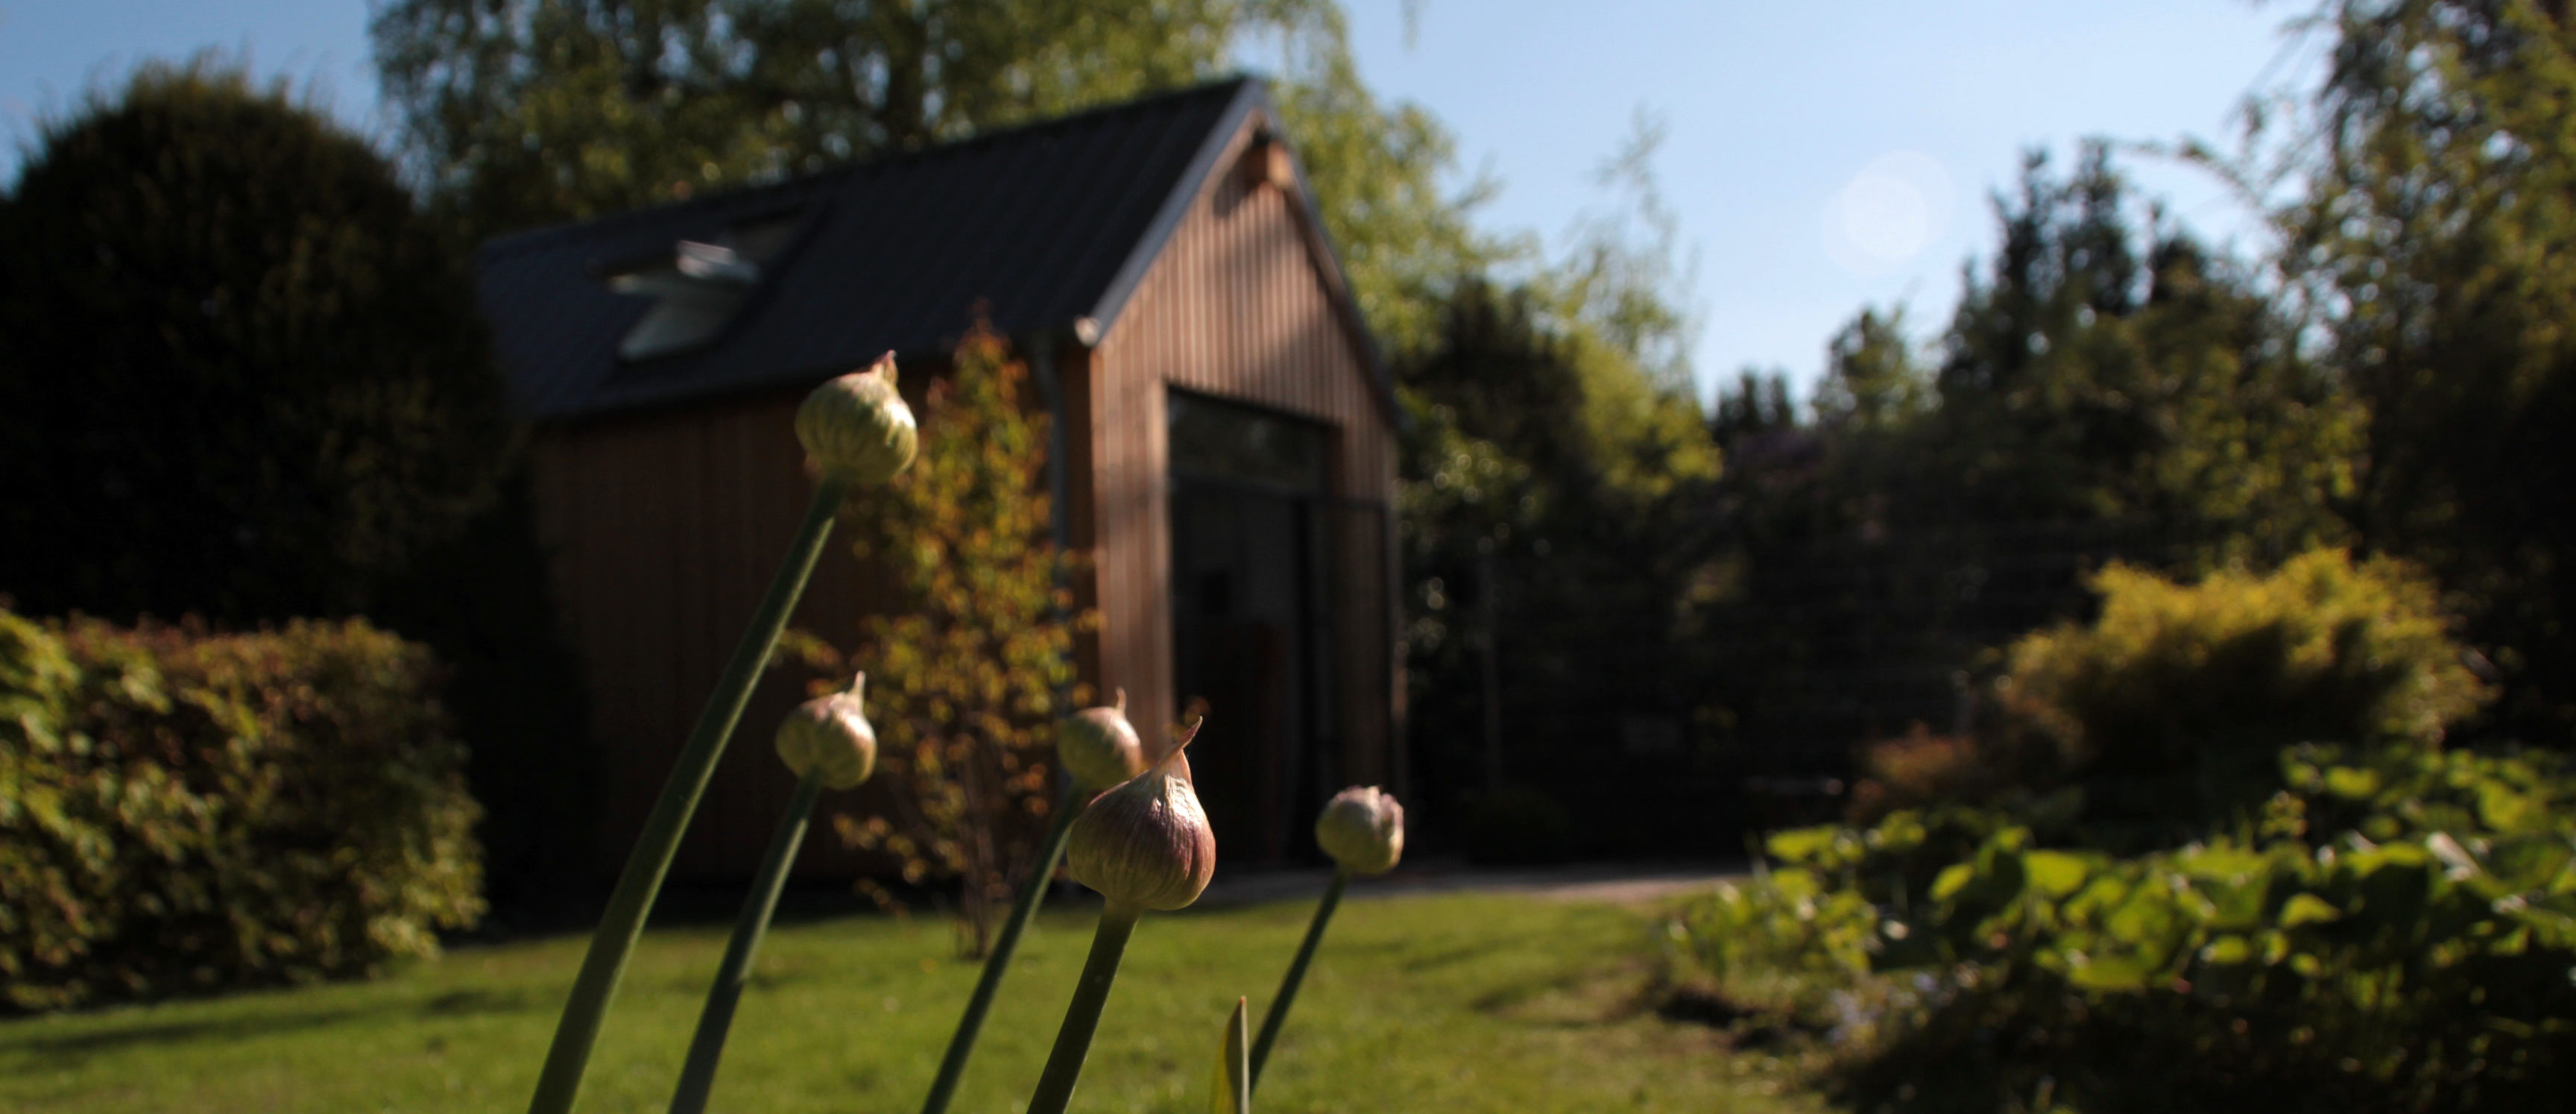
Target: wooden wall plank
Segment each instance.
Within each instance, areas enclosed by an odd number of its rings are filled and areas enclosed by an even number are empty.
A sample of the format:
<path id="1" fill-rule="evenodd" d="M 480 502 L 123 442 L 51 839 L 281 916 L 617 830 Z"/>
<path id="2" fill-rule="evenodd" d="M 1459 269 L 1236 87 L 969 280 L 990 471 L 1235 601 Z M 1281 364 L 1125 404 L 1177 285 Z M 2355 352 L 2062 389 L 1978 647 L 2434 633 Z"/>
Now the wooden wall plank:
<path id="1" fill-rule="evenodd" d="M 1230 169 L 1212 177 L 1098 351 L 1090 395 L 1099 409 L 1091 427 L 1098 455 L 1087 463 L 1089 484 L 1100 511 L 1089 546 L 1096 564 L 1098 605 L 1106 623 L 1096 682 L 1128 689 L 1140 730 L 1149 725 L 1141 710 L 1173 710 L 1168 513 L 1163 402 L 1172 387 L 1248 402 L 1323 422 L 1334 430 L 1333 494 L 1356 515 L 1393 505 L 1394 430 L 1385 405 L 1371 384 L 1363 350 L 1336 318 L 1326 277 L 1307 247 L 1297 198 Z M 1334 684 L 1347 771 L 1385 781 L 1396 771 L 1398 661 L 1383 530 L 1339 529 L 1331 580 L 1336 586 L 1331 608 L 1348 639 L 1336 648 Z M 1265 121 L 1255 118 L 1234 137 L 1220 167 L 1234 167 Z"/>
<path id="2" fill-rule="evenodd" d="M 1332 493 L 1355 515 L 1392 505 L 1395 432 L 1357 342 L 1336 319 L 1326 277 L 1306 247 L 1298 199 L 1227 170 L 1211 178 L 1112 330 L 1094 350 L 1068 346 L 1058 361 L 1068 410 L 1071 543 L 1091 564 L 1075 581 L 1076 603 L 1097 608 L 1103 625 L 1077 644 L 1082 673 L 1102 694 L 1123 685 L 1140 732 L 1159 746 L 1174 708 L 1164 394 L 1173 385 L 1302 415 L 1333 427 Z M 591 695 L 602 779 L 600 866 L 615 870 L 656 797 L 683 740 L 801 518 L 810 489 L 791 430 L 799 391 L 542 429 L 534 446 L 539 534 L 551 554 L 557 600 Z M 1333 611 L 1351 640 L 1337 648 L 1333 682 L 1349 772 L 1372 778 L 1396 777 L 1400 681 L 1384 531 L 1343 528 L 1332 560 Z M 802 670 L 774 670 L 756 691 L 672 877 L 679 881 L 738 881 L 750 871 L 792 786 L 768 750 L 772 725 L 802 695 Z M 863 616 L 889 603 L 891 590 L 851 557 L 848 533 L 838 531 L 793 622 L 854 650 Z M 808 838 L 799 873 L 848 876 L 871 863 L 840 848 L 826 828 Z M 1239 131 L 1221 167 L 1232 167 L 1264 119 Z M 821 815 L 863 807 L 864 794 L 826 803 Z M 907 386 L 928 380 L 907 368 Z"/>
<path id="3" fill-rule="evenodd" d="M 768 395 L 684 412 L 665 412 L 542 430 L 533 444 L 540 539 L 549 551 L 555 594 L 590 697 L 601 798 L 599 836 L 593 861 L 603 873 L 618 869 L 801 519 L 812 489 L 791 427 L 798 396 Z M 778 668 L 757 686 L 672 870 L 674 881 L 738 881 L 754 867 L 793 785 L 768 745 L 775 723 L 803 696 L 804 670 Z M 863 601 L 875 596 L 852 555 L 847 530 L 837 530 L 792 621 L 848 651 L 856 644 Z M 851 876 L 866 862 L 823 832 L 809 837 L 799 873 Z M 822 815 L 846 804 L 827 796 Z"/>

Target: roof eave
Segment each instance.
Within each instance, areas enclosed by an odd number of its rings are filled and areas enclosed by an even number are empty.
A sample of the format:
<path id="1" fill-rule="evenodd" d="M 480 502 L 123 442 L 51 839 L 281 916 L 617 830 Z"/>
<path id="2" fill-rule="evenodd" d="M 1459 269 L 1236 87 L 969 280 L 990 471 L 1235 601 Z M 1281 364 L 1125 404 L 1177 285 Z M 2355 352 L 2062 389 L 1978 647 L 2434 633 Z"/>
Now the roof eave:
<path id="1" fill-rule="evenodd" d="M 1265 81 L 1248 78 L 1209 133 L 1149 227 L 1089 315 L 1070 323 L 1083 343 L 1094 345 L 1106 337 L 1150 270 L 1177 231 L 1244 123 L 1256 113 L 1274 122 L 1278 116 L 1267 95 Z M 1382 354 L 1349 287 L 1346 270 L 1327 231 L 1302 164 L 1291 147 L 1290 151 L 1296 196 L 1293 208 L 1310 252 L 1316 256 L 1332 307 L 1349 335 L 1375 395 L 1391 423 L 1401 423 L 1402 416 Z"/>
<path id="2" fill-rule="evenodd" d="M 1200 146 L 1157 210 L 1143 237 L 1135 244 L 1090 312 L 1083 317 L 1090 324 L 1066 323 L 1095 336 L 1106 336 L 1178 229 L 1217 166 L 1232 138 L 1249 116 L 1269 105 L 1261 80 L 1244 80 L 1218 121 L 1201 140 Z"/>

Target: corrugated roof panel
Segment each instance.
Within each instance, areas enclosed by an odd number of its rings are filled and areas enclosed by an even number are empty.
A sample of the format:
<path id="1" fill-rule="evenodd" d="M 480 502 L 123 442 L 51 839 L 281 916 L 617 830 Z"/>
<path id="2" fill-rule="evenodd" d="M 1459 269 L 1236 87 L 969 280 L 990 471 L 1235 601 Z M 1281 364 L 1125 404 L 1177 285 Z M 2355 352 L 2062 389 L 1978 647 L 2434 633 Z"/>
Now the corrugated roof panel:
<path id="1" fill-rule="evenodd" d="M 1235 79 L 785 182 L 496 239 L 479 256 L 481 301 L 518 397 L 540 419 L 564 418 L 805 381 L 864 363 L 885 350 L 914 353 L 944 348 L 966 329 L 979 302 L 1005 333 L 1063 327 L 1096 307 L 1130 261 L 1152 251 L 1158 215 L 1198 185 L 1197 160 L 1264 99 L 1256 81 Z M 617 342 L 651 303 L 607 290 L 602 271 L 667 255 L 682 238 L 719 243 L 733 223 L 800 207 L 815 212 L 813 225 L 717 338 L 704 348 L 633 363 L 616 358 Z"/>

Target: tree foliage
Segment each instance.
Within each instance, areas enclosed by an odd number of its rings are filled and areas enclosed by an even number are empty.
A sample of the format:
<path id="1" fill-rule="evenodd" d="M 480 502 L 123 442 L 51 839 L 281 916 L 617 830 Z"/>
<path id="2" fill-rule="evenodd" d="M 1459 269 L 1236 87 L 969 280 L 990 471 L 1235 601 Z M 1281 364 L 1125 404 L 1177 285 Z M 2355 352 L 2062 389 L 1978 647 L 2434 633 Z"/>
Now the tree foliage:
<path id="1" fill-rule="evenodd" d="M 2155 544 L 2192 549 L 2204 560 L 2234 558 L 2273 562 L 2341 535 L 2337 509 L 2351 495 L 2357 416 L 2329 374 L 2300 357 L 2293 326 L 2249 272 L 2151 214 L 2141 227 L 2133 194 L 2099 146 L 2088 148 L 2070 177 L 2053 181 L 2034 155 L 2016 201 L 1998 203 L 1999 243 L 1983 277 L 1972 276 L 1949 331 L 1935 380 L 1935 437 L 1950 449 L 1959 491 L 1950 506 L 1987 520 L 2130 519 L 2150 522 Z"/>
<path id="2" fill-rule="evenodd" d="M 1178 4 L 1090 5 L 1052 0 L 1011 3 L 905 2 L 842 4 L 756 0 L 506 0 L 406 0 L 382 8 L 373 23 L 380 70 L 427 176 L 484 233 L 584 217 L 926 144 L 1189 82 L 1220 67 L 1239 29 L 1257 24 L 1298 31 L 1316 17 L 1311 4 L 1201 0 Z"/>
<path id="3" fill-rule="evenodd" d="M 1719 641 L 1721 714 L 1755 738 L 1860 741 L 1954 718 L 1959 673 L 1981 649 L 2083 611 L 2086 568 L 2118 558 L 2165 570 L 2272 565 L 2310 546 L 2348 540 L 2363 413 L 2332 371 L 2301 350 L 2298 323 L 2253 267 L 2214 253 L 2140 202 L 2101 146 L 2092 147 L 2062 176 L 2034 154 L 2015 193 L 1997 197 L 1993 253 L 1970 271 L 1960 306 L 1928 347 L 1906 334 L 1903 311 L 1864 310 L 1832 341 L 1812 412 L 1803 422 L 1762 401 L 1763 381 L 1751 377 L 1720 400 L 1732 470 L 1721 494 L 1733 547 L 1712 569 L 1705 625 Z"/>
<path id="4" fill-rule="evenodd" d="M 1688 704 L 1688 658 L 1674 616 L 1686 577 L 1712 536 L 1704 502 L 1721 464 L 1694 399 L 1655 383 L 1625 351 L 1578 325 L 1552 325 L 1542 292 L 1464 282 L 1444 312 L 1437 343 L 1400 366 L 1399 393 L 1412 420 L 1401 441 L 1399 497 L 1406 579 L 1416 762 L 1452 790 L 1489 784 L 1483 753 L 1488 702 L 1499 698 L 1508 712 L 1506 780 L 1544 782 L 1563 792 L 1606 789 L 1606 780 L 1569 762 L 1616 714 L 1675 715 Z M 1488 694 L 1483 677 L 1489 656 L 1501 687 Z"/>
<path id="5" fill-rule="evenodd" d="M 878 781 L 894 789 L 870 795 L 885 807 L 875 815 L 836 817 L 835 827 L 848 842 L 895 855 L 908 882 L 956 879 L 972 952 L 979 955 L 1011 897 L 1010 871 L 1027 863 L 1057 799 L 1052 787 L 1054 725 L 1074 695 L 1071 653 L 1077 621 L 1058 579 L 1062 563 L 1051 539 L 1052 505 L 1045 484 L 1047 419 L 1024 406 L 1025 369 L 989 331 L 962 341 L 951 371 L 929 382 L 921 412 L 920 452 L 913 466 L 887 486 L 860 495 L 860 558 L 890 570 L 899 590 L 896 606 L 866 620 L 858 651 L 823 664 L 853 666 L 868 672 L 869 713 L 881 737 Z"/>
<path id="6" fill-rule="evenodd" d="M 114 98 L 49 125 L 0 211 L 0 328 L 11 340 L 0 374 L 0 589 L 37 614 L 77 608 L 111 616 L 199 614 L 229 622 L 362 612 L 491 499 L 509 437 L 463 259 L 420 216 L 384 158 L 278 88 L 257 90 L 242 73 L 205 59 L 186 66 L 144 66 Z"/>
<path id="7" fill-rule="evenodd" d="M 419 173 L 471 238 L 607 213 L 934 143 L 1222 76 L 1245 54 L 1275 47 L 1278 105 L 1316 190 L 1328 230 L 1342 249 L 1364 314 L 1399 349 L 1423 335 L 1444 282 L 1492 253 L 1464 222 L 1465 198 L 1446 195 L 1439 178 L 1453 159 L 1448 134 L 1418 106 L 1384 106 L 1359 82 L 1340 8 L 1328 0 L 1130 0 L 1106 4 L 1072 0 L 823 2 L 816 0 L 401 0 L 379 10 L 372 28 L 379 68 Z"/>
<path id="8" fill-rule="evenodd" d="M 2505 722 L 2535 738 L 2567 738 L 2576 726 L 2576 543 L 2576 458 L 2559 439 L 2576 421 L 2576 230 L 2576 26 L 2563 6 L 2520 0 L 2337 0 L 2326 12 L 2334 37 L 2330 70 L 2287 157 L 2309 188 L 2276 214 L 2287 238 L 2281 263 L 2294 289 L 2305 292 L 2328 334 L 2331 358 L 2368 409 L 2366 477 L 2356 519 L 2367 544 L 2411 557 L 2433 569 L 2506 674 Z"/>

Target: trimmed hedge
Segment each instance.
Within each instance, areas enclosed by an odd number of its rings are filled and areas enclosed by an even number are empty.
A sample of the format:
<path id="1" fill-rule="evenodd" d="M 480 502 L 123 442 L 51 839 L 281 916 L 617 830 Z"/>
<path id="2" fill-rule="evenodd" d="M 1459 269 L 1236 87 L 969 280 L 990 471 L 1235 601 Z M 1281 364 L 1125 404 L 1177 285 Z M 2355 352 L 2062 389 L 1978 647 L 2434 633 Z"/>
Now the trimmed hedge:
<path id="1" fill-rule="evenodd" d="M 20 1010 L 370 973 L 392 958 L 435 954 L 437 929 L 469 927 L 483 912 L 475 805 L 463 783 L 465 748 L 449 735 L 434 694 L 438 668 L 427 650 L 360 622 L 295 622 L 278 631 L 220 636 L 191 628 L 120 628 L 86 618 L 45 625 L 0 610 L 0 995 Z"/>

